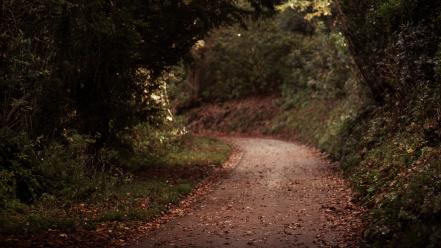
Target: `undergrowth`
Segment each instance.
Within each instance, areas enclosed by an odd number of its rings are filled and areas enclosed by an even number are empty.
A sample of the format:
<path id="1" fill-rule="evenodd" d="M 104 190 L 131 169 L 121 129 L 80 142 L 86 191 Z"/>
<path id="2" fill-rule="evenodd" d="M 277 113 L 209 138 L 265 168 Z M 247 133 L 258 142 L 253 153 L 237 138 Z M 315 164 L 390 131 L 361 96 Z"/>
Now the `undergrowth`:
<path id="1" fill-rule="evenodd" d="M 366 219 L 367 226 L 365 232 L 365 245 L 371 247 L 437 247 L 441 242 L 441 183 L 441 166 L 440 162 L 441 148 L 440 143 L 431 143 L 425 133 L 424 123 L 435 117 L 420 118 L 413 116 L 401 116 L 399 112 L 415 108 L 414 103 L 402 106 L 405 110 L 396 107 L 396 102 L 390 103 L 380 108 L 373 108 L 368 104 L 356 106 L 352 102 L 344 101 L 315 101 L 286 115 L 291 116 L 290 122 L 282 122 L 276 120 L 277 125 L 283 124 L 284 128 L 292 128 L 294 133 L 303 140 L 313 144 L 329 154 L 335 159 L 340 161 L 340 166 L 358 193 L 360 202 L 369 209 Z"/>
<path id="2" fill-rule="evenodd" d="M 401 110 L 408 111 L 418 103 L 414 101 L 400 109 L 396 107 L 396 102 L 390 103 L 383 107 L 372 110 L 356 119 L 342 135 L 343 141 L 339 143 L 339 149 L 336 158 L 341 159 L 341 166 L 359 193 L 362 201 L 370 210 L 367 220 L 369 224 L 365 233 L 365 238 L 372 247 L 435 247 L 441 242 L 441 225 L 440 221 L 441 206 L 440 202 L 441 192 L 440 178 L 441 174 L 441 165 L 439 161 L 441 149 L 440 143 L 431 142 L 426 135 L 428 126 L 423 123 L 436 116 L 429 116 L 425 118 L 418 116 L 406 116 L 400 115 Z"/>
<path id="3" fill-rule="evenodd" d="M 345 174 L 352 182 L 361 203 L 369 209 L 366 216 L 365 245 L 371 247 L 437 247 L 441 242 L 441 166 L 440 162 L 441 148 L 440 144 L 433 141 L 427 133 L 432 131 L 431 135 L 437 135 L 428 123 L 437 117 L 406 116 L 400 114 L 414 108 L 424 108 L 413 104 L 423 104 L 414 101 L 397 109 L 396 102 L 390 103 L 380 108 L 374 108 L 368 103 L 359 104 L 348 99 L 313 99 L 307 97 L 295 109 L 284 111 L 274 121 L 269 133 L 284 137 L 294 137 L 308 143 L 315 145 L 335 159 L 340 161 L 340 165 Z"/>
<path id="4" fill-rule="evenodd" d="M 156 159 L 154 164 L 150 163 L 143 166 L 137 164 L 132 167 L 128 165 L 129 170 L 125 175 L 125 180 L 113 185 L 107 185 L 107 189 L 97 190 L 86 197 L 68 201 L 61 197 L 45 194 L 30 205 L 17 202 L 9 202 L 8 208 L 3 208 L 0 213 L 0 235 L 29 235 L 51 230 L 71 231 L 81 229 L 94 229 L 106 223 L 117 221 L 123 222 L 132 221 L 149 221 L 166 211 L 171 205 L 175 205 L 185 196 L 203 179 L 209 175 L 212 170 L 225 162 L 231 153 L 231 147 L 222 142 L 212 138 L 187 136 L 178 145 L 168 146 L 168 150 L 162 153 L 163 157 Z"/>

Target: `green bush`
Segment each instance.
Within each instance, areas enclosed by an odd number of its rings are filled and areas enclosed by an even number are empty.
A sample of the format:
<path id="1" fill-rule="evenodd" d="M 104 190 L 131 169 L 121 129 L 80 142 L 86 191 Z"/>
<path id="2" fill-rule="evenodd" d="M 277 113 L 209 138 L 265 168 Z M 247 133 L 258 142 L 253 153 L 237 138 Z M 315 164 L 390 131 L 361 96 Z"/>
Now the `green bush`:
<path id="1" fill-rule="evenodd" d="M 3 140 L 1 148 L 2 158 L 2 167 L 0 175 L 1 194 L 0 197 L 3 209 L 16 199 L 26 203 L 32 202 L 40 199 L 41 195 L 47 194 L 56 196 L 59 200 L 74 200 L 83 199 L 87 197 L 92 193 L 99 191 L 115 182 L 121 175 L 115 174 L 114 167 L 116 164 L 118 152 L 107 149 L 101 149 L 98 154 L 93 154 L 88 152 L 89 146 L 97 141 L 90 137 L 73 133 L 65 135 L 65 143 L 53 142 L 47 146 L 41 146 L 39 140 L 32 142 L 24 135 L 20 136 L 8 136 L 3 133 Z"/>
<path id="2" fill-rule="evenodd" d="M 0 151 L 1 159 L 0 163 L 2 164 L 1 171 L 1 194 L 0 196 L 2 208 L 8 205 L 8 202 L 17 199 L 27 202 L 29 202 L 37 198 L 41 192 L 43 187 L 35 174 L 36 170 L 32 165 L 37 159 L 33 149 L 35 144 L 31 143 L 24 133 L 17 134 L 9 131 L 8 129 L 0 129 L 1 135 Z"/>
<path id="3" fill-rule="evenodd" d="M 187 77 L 187 84 L 183 84 L 184 90 L 178 88 L 179 92 L 194 92 L 193 96 L 189 95 L 189 101 L 197 99 L 208 101 L 235 99 L 248 96 L 278 94 L 288 98 L 298 91 L 306 88 L 319 92 L 327 92 L 323 95 L 336 96 L 344 96 L 347 85 L 356 81 L 354 74 L 351 70 L 352 60 L 348 54 L 346 42 L 341 33 L 334 31 L 330 31 L 323 21 L 307 22 L 303 15 L 293 10 L 286 10 L 272 19 L 264 19 L 257 22 L 248 22 L 246 30 L 240 26 L 224 27 L 215 31 L 198 47 L 194 48 L 194 61 L 188 73 L 196 73 L 195 78 Z"/>
<path id="4" fill-rule="evenodd" d="M 188 135 L 188 133 L 178 120 L 173 120 L 158 128 L 146 123 L 141 124 L 135 127 L 126 138 L 132 145 L 133 149 L 133 153 L 126 163 L 128 171 L 135 171 L 144 168 L 164 163 L 164 159 L 176 148 L 181 146 L 183 141 Z"/>
<path id="5" fill-rule="evenodd" d="M 337 0 L 337 6 L 343 21 L 342 28 L 351 45 L 352 54 L 364 79 L 365 84 L 372 94 L 372 98 L 381 103 L 389 96 L 399 94 L 401 99 L 412 97 L 412 92 L 415 88 L 422 87 L 429 81 L 434 81 L 433 62 L 440 42 L 439 38 L 441 34 L 441 22 L 440 15 L 441 7 L 437 0 L 363 0 L 359 1 Z"/>

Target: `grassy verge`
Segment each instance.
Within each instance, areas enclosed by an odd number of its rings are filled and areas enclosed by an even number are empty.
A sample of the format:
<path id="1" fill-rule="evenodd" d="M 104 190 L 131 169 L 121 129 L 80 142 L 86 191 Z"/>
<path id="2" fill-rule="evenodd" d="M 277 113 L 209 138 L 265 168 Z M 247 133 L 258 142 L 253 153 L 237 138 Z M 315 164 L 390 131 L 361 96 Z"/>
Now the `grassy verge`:
<path id="1" fill-rule="evenodd" d="M 187 137 L 182 144 L 169 150 L 156 164 L 137 169 L 125 183 L 109 188 L 104 192 L 91 195 L 86 201 L 65 203 L 50 199 L 44 198 L 30 206 L 21 205 L 0 213 L 0 226 L 4 241 L 9 236 L 26 236 L 54 230 L 65 232 L 72 232 L 80 230 L 98 230 L 109 223 L 118 222 L 123 226 L 132 221 L 140 221 L 147 222 L 162 214 L 171 206 L 177 204 L 180 200 L 191 192 L 196 185 L 209 175 L 217 167 L 221 166 L 228 158 L 232 150 L 230 146 L 218 140 L 205 137 Z"/>

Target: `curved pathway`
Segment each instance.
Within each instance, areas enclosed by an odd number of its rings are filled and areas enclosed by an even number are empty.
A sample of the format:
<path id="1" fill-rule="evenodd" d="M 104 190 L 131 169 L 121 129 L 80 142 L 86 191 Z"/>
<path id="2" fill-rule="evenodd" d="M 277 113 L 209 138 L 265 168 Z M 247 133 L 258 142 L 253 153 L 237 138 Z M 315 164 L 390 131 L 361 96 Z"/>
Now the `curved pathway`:
<path id="1" fill-rule="evenodd" d="M 316 152 L 304 146 L 276 140 L 267 139 L 229 138 L 228 141 L 238 146 L 243 152 L 242 160 L 227 178 L 214 187 L 214 191 L 199 201 L 188 215 L 171 221 L 152 233 L 144 240 L 133 247 L 276 247 L 355 247 L 361 225 L 359 216 L 361 211 L 352 201 L 352 196 L 349 187 L 332 166 Z"/>

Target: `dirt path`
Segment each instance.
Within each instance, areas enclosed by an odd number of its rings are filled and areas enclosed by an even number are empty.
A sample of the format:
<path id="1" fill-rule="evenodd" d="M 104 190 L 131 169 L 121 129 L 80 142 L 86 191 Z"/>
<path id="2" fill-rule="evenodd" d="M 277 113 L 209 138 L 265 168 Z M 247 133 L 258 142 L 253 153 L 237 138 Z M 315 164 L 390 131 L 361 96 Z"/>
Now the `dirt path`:
<path id="1" fill-rule="evenodd" d="M 188 215 L 174 220 L 153 232 L 143 241 L 134 247 L 278 247 L 356 247 L 355 242 L 361 223 L 359 218 L 360 210 L 351 201 L 352 197 L 347 185 L 338 175 L 330 164 L 317 153 L 306 147 L 281 141 L 266 139 L 235 138 L 229 140 L 243 150 L 243 158 L 228 178 L 216 185 L 214 191 L 201 200 Z"/>

